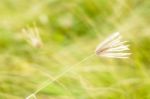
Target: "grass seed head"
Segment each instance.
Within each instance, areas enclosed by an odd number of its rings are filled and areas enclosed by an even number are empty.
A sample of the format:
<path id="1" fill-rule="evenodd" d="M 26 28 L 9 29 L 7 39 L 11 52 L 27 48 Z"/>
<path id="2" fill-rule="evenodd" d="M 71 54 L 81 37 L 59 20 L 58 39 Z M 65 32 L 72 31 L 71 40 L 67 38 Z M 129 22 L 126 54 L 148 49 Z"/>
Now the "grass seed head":
<path id="1" fill-rule="evenodd" d="M 38 48 L 42 47 L 43 44 L 39 34 L 39 31 L 37 27 L 31 28 L 30 27 L 22 29 L 22 33 L 24 34 L 25 38 L 29 44 L 31 44 L 33 47 Z"/>
<path id="2" fill-rule="evenodd" d="M 119 32 L 117 32 L 113 34 L 107 38 L 101 43 L 98 45 L 95 51 L 96 55 L 101 56 L 115 58 L 128 58 L 128 56 L 132 53 L 126 52 L 129 50 L 128 46 L 130 45 L 126 45 L 126 42 L 128 41 L 123 41 L 121 36 Z"/>

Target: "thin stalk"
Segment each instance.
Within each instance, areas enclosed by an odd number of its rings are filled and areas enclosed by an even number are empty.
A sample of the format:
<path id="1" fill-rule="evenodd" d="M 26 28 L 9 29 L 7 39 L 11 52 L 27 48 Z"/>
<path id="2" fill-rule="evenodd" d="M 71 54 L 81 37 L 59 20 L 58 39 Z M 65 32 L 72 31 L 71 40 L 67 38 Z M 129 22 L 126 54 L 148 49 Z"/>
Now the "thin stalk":
<path id="1" fill-rule="evenodd" d="M 92 54 L 90 55 L 79 62 L 73 65 L 61 73 L 57 76 L 51 81 L 51 79 L 49 79 L 44 82 L 43 83 L 41 86 L 42 87 L 39 87 L 36 91 L 31 94 L 31 95 L 35 95 L 43 89 L 49 85 L 56 81 L 64 75 L 71 70 L 76 66 L 80 64 L 94 56 L 96 54 Z"/>

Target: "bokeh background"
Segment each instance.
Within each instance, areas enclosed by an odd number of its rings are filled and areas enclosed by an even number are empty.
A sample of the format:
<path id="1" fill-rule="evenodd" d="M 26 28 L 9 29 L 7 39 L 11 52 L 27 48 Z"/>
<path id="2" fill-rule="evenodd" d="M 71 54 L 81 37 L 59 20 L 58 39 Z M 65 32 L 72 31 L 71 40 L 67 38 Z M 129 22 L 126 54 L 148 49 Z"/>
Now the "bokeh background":
<path id="1" fill-rule="evenodd" d="M 75 67 L 60 78 L 36 94 L 38 99 L 150 99 L 150 23 L 150 0 L 0 0 L 0 99 L 23 99 L 38 89 L 45 80 L 49 79 L 53 79 L 69 67 L 77 63 L 94 52 L 98 43 L 114 32 L 119 31 L 124 38 L 129 41 L 131 51 L 132 55 L 127 59 L 115 59 L 103 58 L 95 56 Z M 36 48 L 28 44 L 21 32 L 21 29 L 27 26 L 33 27 L 34 22 L 38 28 L 44 45 L 40 48 Z"/>

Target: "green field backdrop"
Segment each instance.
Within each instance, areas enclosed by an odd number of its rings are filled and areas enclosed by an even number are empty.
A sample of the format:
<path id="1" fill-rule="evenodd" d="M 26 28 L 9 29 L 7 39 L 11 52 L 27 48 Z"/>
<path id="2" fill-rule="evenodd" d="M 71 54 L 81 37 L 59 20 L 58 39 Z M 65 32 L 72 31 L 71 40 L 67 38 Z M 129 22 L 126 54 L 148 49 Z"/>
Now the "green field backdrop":
<path id="1" fill-rule="evenodd" d="M 75 66 L 61 77 L 46 87 L 39 91 L 36 95 L 37 99 L 150 99 L 150 0 L 0 0 L 0 99 L 23 99 L 37 90 L 41 86 L 44 81 L 48 80 L 53 81 L 58 75 L 94 52 L 97 45 L 109 35 L 115 32 L 119 31 L 125 40 L 129 41 L 131 51 L 132 55 L 127 59 L 113 59 L 94 56 L 80 64 Z M 24 36 L 21 31 L 24 28 L 28 26 L 32 28 L 33 26 L 34 22 L 40 33 L 40 36 L 43 42 L 43 46 L 40 48 L 36 48 L 27 43 Z"/>

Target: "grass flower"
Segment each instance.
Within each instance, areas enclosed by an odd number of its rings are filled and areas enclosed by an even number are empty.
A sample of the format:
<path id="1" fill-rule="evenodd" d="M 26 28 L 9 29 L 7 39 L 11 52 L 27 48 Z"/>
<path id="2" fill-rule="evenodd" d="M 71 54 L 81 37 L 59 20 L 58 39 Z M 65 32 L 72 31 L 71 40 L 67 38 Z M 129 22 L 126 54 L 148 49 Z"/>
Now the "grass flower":
<path id="1" fill-rule="evenodd" d="M 132 53 L 126 52 L 129 50 L 128 46 L 130 45 L 126 45 L 126 42 L 128 41 L 123 41 L 121 36 L 119 32 L 117 32 L 115 33 L 110 36 L 97 46 L 97 47 L 95 51 L 96 55 L 101 56 L 115 58 L 128 58 L 128 56 Z"/>
<path id="2" fill-rule="evenodd" d="M 32 46 L 36 48 L 40 48 L 43 44 L 42 45 L 42 41 L 40 37 L 38 28 L 37 27 L 31 28 L 27 27 L 29 28 L 24 29 L 26 28 L 22 29 L 22 32 L 26 38 L 27 42 L 32 45 Z"/>

